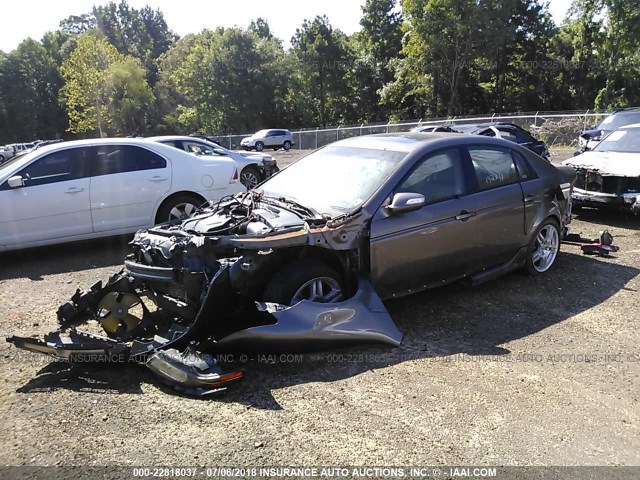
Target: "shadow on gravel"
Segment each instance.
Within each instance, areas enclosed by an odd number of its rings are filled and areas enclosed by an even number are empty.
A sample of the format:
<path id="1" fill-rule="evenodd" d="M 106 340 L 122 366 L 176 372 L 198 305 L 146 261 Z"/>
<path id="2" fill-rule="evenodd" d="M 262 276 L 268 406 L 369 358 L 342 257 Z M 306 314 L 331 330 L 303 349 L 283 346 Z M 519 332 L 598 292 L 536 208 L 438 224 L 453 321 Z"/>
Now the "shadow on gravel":
<path id="1" fill-rule="evenodd" d="M 86 393 L 115 393 L 138 394 L 142 393 L 141 386 L 142 382 L 148 380 L 145 369 L 138 365 L 103 365 L 99 364 L 91 365 L 74 365 L 60 361 L 54 361 L 38 371 L 35 377 L 16 391 L 20 393 L 50 392 L 62 389 Z"/>
<path id="2" fill-rule="evenodd" d="M 222 395 L 210 397 L 218 401 L 240 403 L 267 410 L 282 409 L 271 392 L 288 386 L 313 382 L 331 382 L 355 376 L 367 371 L 383 368 L 411 360 L 464 354 L 476 356 L 506 355 L 511 352 L 501 345 L 538 332 L 600 304 L 622 289 L 628 289 L 627 283 L 640 273 L 639 269 L 616 264 L 606 260 L 572 253 L 560 253 L 553 271 L 538 277 L 513 274 L 474 288 L 460 283 L 386 303 L 389 312 L 404 335 L 402 345 L 396 349 L 381 345 L 361 345 L 327 352 L 285 357 L 267 352 L 250 352 L 247 361 L 240 363 L 238 354 L 234 356 L 235 362 L 223 366 L 226 370 L 245 369 L 245 380 Z M 62 388 L 81 392 L 90 391 L 141 393 L 140 383 L 154 380 L 145 368 L 133 365 L 72 366 L 55 361 L 42 370 L 18 392 L 49 391 Z M 170 389 L 161 387 L 168 394 Z"/>
<path id="3" fill-rule="evenodd" d="M 28 278 L 32 280 L 42 280 L 43 276 L 47 275 L 79 271 L 95 268 L 123 264 L 124 258 L 128 250 L 128 243 L 133 238 L 132 234 L 101 239 L 85 241 L 9 252 L 0 253 L 0 281 L 18 278 Z"/>
<path id="4" fill-rule="evenodd" d="M 573 213 L 577 220 L 596 224 L 594 227 L 595 234 L 594 237 L 597 237 L 597 231 L 602 229 L 602 227 L 610 227 L 634 230 L 640 230 L 640 215 L 636 215 L 613 210 L 604 210 L 584 208 Z M 592 235 L 594 232 L 583 232 L 586 234 Z"/>
<path id="5" fill-rule="evenodd" d="M 626 284 L 640 273 L 639 269 L 619 265 L 595 258 L 571 253 L 561 253 L 554 271 L 539 277 L 531 277 L 516 273 L 474 288 L 461 283 L 385 303 L 404 337 L 401 347 L 395 349 L 378 345 L 360 346 L 323 353 L 303 355 L 301 362 L 278 362 L 270 365 L 267 361 L 252 361 L 245 365 L 247 375 L 242 385 L 226 394 L 222 400 L 249 404 L 257 408 L 281 409 L 271 392 L 287 386 L 312 382 L 332 382 L 411 360 L 464 354 L 473 356 L 506 355 L 511 352 L 501 345 L 540 331 L 600 304 L 622 289 L 627 289 Z"/>

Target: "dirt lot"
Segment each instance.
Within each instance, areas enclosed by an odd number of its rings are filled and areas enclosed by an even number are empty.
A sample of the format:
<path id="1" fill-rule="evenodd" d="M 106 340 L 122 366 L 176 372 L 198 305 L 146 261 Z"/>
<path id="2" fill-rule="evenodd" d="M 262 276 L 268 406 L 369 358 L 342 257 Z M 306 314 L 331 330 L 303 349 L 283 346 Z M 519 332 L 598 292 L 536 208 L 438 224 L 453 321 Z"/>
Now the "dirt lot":
<path id="1" fill-rule="evenodd" d="M 640 219 L 587 211 L 576 218 L 571 230 L 590 236 L 607 227 L 622 250 L 612 258 L 584 257 L 577 246 L 565 244 L 552 273 L 535 279 L 516 273 L 473 289 L 461 284 L 386 303 L 405 339 L 399 349 L 373 345 L 284 359 L 256 356 L 238 364 L 247 370 L 246 381 L 222 396 L 204 401 L 177 396 L 157 385 L 144 367 L 134 365 L 94 368 L 74 367 L 19 353 L 9 343 L 0 344 L 0 465 L 172 465 L 187 466 L 475 464 L 505 465 L 632 465 L 640 463 L 640 314 Z M 0 255 L 0 336 L 44 333 L 55 328 L 55 309 L 80 286 L 86 287 L 118 270 L 126 250 L 126 237 Z"/>

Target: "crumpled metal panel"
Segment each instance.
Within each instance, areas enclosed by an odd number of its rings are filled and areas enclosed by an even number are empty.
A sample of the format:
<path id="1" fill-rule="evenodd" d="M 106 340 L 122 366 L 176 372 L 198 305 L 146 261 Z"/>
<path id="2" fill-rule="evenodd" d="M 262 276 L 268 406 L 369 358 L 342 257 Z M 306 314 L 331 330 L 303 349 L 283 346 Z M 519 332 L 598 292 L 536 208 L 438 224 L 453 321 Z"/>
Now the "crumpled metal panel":
<path id="1" fill-rule="evenodd" d="M 403 335 L 397 328 L 376 292 L 368 281 L 360 278 L 357 294 L 345 301 L 328 304 L 316 303 L 304 300 L 291 307 L 285 308 L 270 308 L 269 312 L 277 321 L 273 324 L 253 327 L 233 333 L 219 340 L 218 346 L 225 349 L 247 347 L 271 349 L 336 347 L 343 343 L 368 342 L 374 341 L 391 345 L 396 347 L 400 345 Z"/>

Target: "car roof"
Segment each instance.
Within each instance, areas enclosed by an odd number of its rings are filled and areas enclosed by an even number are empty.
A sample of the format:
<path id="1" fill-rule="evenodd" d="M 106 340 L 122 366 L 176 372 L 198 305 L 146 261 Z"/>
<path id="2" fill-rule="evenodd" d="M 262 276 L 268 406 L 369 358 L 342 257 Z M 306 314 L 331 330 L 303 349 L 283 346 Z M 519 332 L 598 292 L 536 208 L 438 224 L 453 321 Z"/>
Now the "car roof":
<path id="1" fill-rule="evenodd" d="M 625 125 L 618 127 L 618 130 L 624 129 L 635 128 L 640 128 L 640 123 L 634 123 L 636 124 L 631 124 Z"/>
<path id="2" fill-rule="evenodd" d="M 207 140 L 199 137 L 195 137 L 183 135 L 165 135 L 161 136 L 145 137 L 146 140 L 157 142 L 167 140 L 175 140 L 196 141 L 204 141 L 210 143 L 212 143 Z"/>
<path id="3" fill-rule="evenodd" d="M 498 145 L 503 145 L 507 144 L 511 148 L 517 145 L 505 140 L 481 136 L 448 132 L 435 132 L 431 133 L 415 132 L 401 132 L 399 133 L 389 133 L 358 136 L 345 139 L 330 144 L 331 147 L 338 146 L 402 152 L 409 154 L 431 144 L 440 143 L 444 146 L 458 145 L 462 142 L 484 143 Z"/>

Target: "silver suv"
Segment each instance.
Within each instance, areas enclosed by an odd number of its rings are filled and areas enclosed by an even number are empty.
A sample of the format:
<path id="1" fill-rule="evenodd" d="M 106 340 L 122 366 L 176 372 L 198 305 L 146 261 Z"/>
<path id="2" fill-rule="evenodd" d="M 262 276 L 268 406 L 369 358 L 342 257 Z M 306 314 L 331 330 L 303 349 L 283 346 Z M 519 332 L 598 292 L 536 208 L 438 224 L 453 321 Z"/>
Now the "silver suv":
<path id="1" fill-rule="evenodd" d="M 241 147 L 248 151 L 254 149 L 257 151 L 261 151 L 265 148 L 272 148 L 275 150 L 282 148 L 285 150 L 289 150 L 294 143 L 292 134 L 289 130 L 281 129 L 264 129 L 266 130 L 261 130 L 249 137 L 242 138 Z"/>

